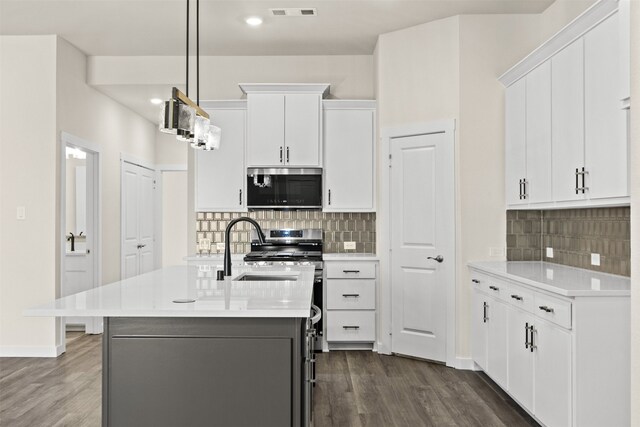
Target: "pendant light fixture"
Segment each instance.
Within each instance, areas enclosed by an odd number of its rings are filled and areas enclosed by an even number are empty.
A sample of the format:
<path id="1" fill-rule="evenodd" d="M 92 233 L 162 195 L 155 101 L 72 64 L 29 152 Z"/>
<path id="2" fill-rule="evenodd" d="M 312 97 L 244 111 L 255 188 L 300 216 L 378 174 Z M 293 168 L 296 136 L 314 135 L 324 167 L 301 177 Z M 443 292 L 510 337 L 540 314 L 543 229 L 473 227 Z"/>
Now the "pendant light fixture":
<path id="1" fill-rule="evenodd" d="M 160 115 L 159 130 L 164 133 L 175 134 L 178 140 L 190 143 L 193 148 L 204 150 L 213 150 L 218 149 L 220 145 L 221 129 L 210 123 L 209 114 L 199 106 L 199 0 L 196 0 L 196 103 L 189 98 L 189 42 L 190 28 L 189 24 L 190 8 L 189 0 L 186 0 L 187 9 L 186 18 L 186 95 L 173 86 L 171 98 L 164 102 Z"/>

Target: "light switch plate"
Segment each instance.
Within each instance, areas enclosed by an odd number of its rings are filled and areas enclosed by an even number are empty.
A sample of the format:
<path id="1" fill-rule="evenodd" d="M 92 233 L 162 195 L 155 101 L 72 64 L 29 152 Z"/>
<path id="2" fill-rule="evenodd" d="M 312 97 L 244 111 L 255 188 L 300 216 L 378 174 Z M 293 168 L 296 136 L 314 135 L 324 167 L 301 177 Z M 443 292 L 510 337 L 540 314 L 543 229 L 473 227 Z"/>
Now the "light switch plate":
<path id="1" fill-rule="evenodd" d="M 356 242 L 352 241 L 345 241 L 344 244 L 344 249 L 347 250 L 355 250 L 356 248 Z"/>
<path id="2" fill-rule="evenodd" d="M 553 258 L 554 256 L 553 252 L 553 248 L 551 247 L 547 247 L 546 250 L 546 257 L 549 258 Z"/>
<path id="3" fill-rule="evenodd" d="M 600 266 L 600 254 L 594 253 L 592 253 L 591 256 L 591 264 L 595 266 Z"/>
<path id="4" fill-rule="evenodd" d="M 24 206 L 18 206 L 17 208 L 17 212 L 16 216 L 17 220 L 25 220 L 26 218 L 26 210 Z"/>

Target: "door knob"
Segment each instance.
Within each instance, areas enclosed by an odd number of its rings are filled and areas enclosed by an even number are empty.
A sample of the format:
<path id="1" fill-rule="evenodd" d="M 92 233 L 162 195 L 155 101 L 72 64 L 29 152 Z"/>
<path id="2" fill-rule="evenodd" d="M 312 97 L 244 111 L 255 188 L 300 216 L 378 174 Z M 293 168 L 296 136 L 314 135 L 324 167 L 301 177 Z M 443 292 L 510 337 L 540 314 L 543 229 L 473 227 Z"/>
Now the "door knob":
<path id="1" fill-rule="evenodd" d="M 147 245 L 145 244 L 140 244 L 136 246 L 138 247 L 136 248 L 140 249 L 145 247 Z"/>
<path id="2" fill-rule="evenodd" d="M 442 256 L 443 255 L 439 255 L 435 257 L 427 257 L 427 259 L 434 260 L 438 262 L 438 263 L 442 263 L 444 259 Z"/>

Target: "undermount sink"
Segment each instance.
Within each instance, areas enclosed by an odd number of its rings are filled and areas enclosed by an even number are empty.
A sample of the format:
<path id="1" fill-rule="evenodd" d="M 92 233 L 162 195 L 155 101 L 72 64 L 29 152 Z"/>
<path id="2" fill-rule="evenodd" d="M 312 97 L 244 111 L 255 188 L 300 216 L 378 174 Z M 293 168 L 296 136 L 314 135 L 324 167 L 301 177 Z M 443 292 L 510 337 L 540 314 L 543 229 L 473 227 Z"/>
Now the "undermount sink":
<path id="1" fill-rule="evenodd" d="M 296 281 L 298 277 L 295 275 L 279 275 L 259 274 L 245 273 L 232 280 L 235 281 Z"/>

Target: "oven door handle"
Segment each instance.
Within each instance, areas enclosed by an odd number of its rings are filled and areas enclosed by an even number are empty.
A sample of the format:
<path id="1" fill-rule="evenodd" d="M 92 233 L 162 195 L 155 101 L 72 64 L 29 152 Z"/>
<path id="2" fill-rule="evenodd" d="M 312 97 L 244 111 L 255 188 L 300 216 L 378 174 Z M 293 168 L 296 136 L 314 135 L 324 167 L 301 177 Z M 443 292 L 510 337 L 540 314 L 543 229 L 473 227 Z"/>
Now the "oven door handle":
<path id="1" fill-rule="evenodd" d="M 322 316 L 322 311 L 318 306 L 311 304 L 311 309 L 313 313 L 313 315 L 310 320 L 311 320 L 311 324 L 314 325 L 318 323 L 321 320 Z"/>

